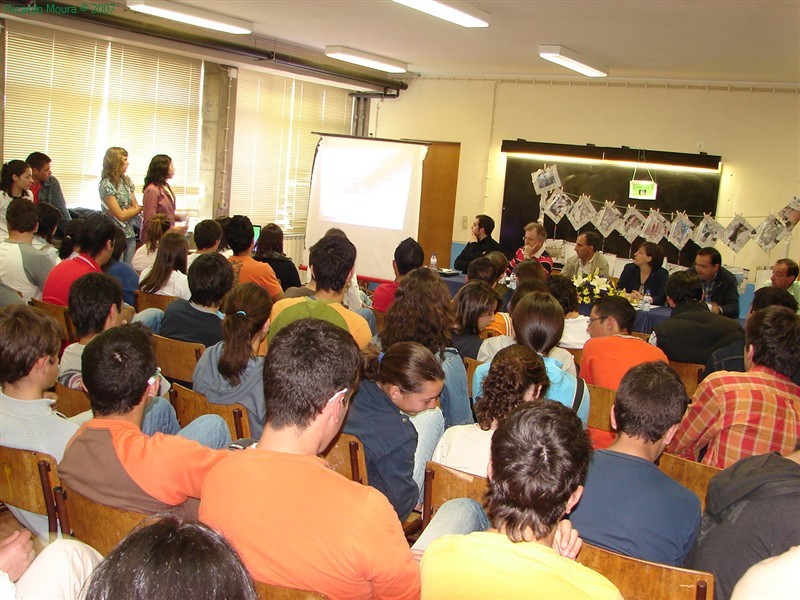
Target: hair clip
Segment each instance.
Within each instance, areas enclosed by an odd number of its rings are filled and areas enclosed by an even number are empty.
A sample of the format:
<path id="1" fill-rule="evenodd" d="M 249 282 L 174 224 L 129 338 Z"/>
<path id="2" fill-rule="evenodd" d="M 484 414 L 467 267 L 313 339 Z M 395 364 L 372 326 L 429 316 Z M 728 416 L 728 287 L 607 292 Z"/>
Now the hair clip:
<path id="1" fill-rule="evenodd" d="M 385 352 L 380 352 L 378 356 L 378 362 L 381 363 L 383 358 L 385 354 Z"/>
<path id="2" fill-rule="evenodd" d="M 241 310 L 238 310 L 236 314 L 240 315 L 247 316 L 246 312 Z"/>

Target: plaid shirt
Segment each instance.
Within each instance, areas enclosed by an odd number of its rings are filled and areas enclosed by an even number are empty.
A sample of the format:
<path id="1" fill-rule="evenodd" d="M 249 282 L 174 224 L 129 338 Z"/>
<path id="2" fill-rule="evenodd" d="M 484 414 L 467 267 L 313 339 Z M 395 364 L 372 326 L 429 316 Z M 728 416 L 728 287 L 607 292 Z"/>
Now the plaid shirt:
<path id="1" fill-rule="evenodd" d="M 672 442 L 669 447 L 669 451 L 688 459 L 697 461 L 702 448 L 709 446 L 702 463 L 724 469 L 742 458 L 777 451 L 784 455 L 790 454 L 800 436 L 800 388 L 788 378 L 764 366 L 755 366 L 746 373 L 722 371 L 713 373 L 700 384 Z"/>
<path id="2" fill-rule="evenodd" d="M 703 300 L 707 303 L 711 301 L 717 279 L 716 274 L 715 277 L 708 281 L 701 280 L 701 284 L 703 292 Z"/>

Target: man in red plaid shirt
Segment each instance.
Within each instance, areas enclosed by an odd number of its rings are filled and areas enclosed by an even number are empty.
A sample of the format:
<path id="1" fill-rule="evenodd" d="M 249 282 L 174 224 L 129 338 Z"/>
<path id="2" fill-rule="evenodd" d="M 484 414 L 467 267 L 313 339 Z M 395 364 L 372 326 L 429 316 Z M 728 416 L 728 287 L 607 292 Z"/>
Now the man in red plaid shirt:
<path id="1" fill-rule="evenodd" d="M 691 460 L 699 460 L 704 449 L 703 463 L 724 469 L 744 457 L 777 451 L 788 456 L 800 436 L 800 387 L 792 382 L 791 378 L 800 365 L 800 317 L 788 308 L 773 306 L 751 314 L 746 325 L 745 354 L 746 373 L 723 371 L 715 372 L 700 384 L 674 438 L 669 451 Z"/>

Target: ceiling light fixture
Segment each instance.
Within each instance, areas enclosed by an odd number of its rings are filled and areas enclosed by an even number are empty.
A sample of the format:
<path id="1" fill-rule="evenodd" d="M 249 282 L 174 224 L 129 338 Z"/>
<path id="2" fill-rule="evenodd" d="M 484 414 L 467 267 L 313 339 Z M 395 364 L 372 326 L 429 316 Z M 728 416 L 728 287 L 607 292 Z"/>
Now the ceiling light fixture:
<path id="1" fill-rule="evenodd" d="M 576 52 L 562 46 L 556 45 L 539 45 L 538 50 L 539 56 L 544 59 L 580 73 L 589 77 L 606 77 L 608 73 L 608 66 L 598 62 L 585 58 Z"/>
<path id="2" fill-rule="evenodd" d="M 394 2 L 461 26 L 469 28 L 484 28 L 489 26 L 488 20 L 489 14 L 473 7 L 456 2 L 445 2 L 434 0 L 393 0 Z"/>
<path id="3" fill-rule="evenodd" d="M 244 35 L 252 33 L 254 28 L 253 23 L 197 8 L 164 0 L 127 0 L 126 4 L 129 9 L 151 15 L 191 25 L 228 33 Z"/>
<path id="4" fill-rule="evenodd" d="M 406 72 L 408 65 L 402 62 L 358 50 L 340 46 L 327 46 L 325 49 L 325 55 L 331 58 L 379 70 L 390 73 L 398 74 Z"/>

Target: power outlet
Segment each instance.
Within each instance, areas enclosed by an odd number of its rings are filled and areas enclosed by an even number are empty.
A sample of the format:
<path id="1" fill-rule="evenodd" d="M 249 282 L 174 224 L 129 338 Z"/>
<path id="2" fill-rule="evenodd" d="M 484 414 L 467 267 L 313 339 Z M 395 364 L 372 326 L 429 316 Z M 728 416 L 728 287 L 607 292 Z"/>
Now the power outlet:
<path id="1" fill-rule="evenodd" d="M 469 219 L 466 215 L 462 217 L 462 228 L 464 229 L 468 229 L 469 227 Z"/>

